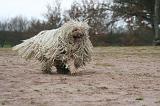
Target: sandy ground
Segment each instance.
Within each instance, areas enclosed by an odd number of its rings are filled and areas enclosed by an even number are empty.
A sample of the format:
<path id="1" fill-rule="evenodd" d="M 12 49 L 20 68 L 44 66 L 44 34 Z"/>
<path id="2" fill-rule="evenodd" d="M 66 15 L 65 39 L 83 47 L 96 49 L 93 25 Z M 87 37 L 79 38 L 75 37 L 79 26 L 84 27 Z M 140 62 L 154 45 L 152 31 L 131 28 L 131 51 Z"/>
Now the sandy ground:
<path id="1" fill-rule="evenodd" d="M 81 69 L 78 75 L 74 76 L 66 75 L 57 75 L 53 67 L 54 74 L 50 75 L 44 74 L 40 71 L 40 63 L 36 61 L 26 61 L 18 56 L 14 52 L 9 49 L 0 49 L 0 105 L 13 106 L 160 106 L 160 47 L 104 47 L 99 48 L 94 48 L 94 52 L 93 61 L 87 65 L 86 69 Z"/>

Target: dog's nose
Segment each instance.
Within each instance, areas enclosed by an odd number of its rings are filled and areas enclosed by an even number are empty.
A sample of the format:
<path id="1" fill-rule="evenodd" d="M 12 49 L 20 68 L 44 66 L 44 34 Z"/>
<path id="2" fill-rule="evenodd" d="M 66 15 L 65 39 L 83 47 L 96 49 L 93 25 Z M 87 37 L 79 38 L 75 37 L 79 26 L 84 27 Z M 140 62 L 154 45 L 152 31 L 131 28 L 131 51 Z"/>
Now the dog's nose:
<path id="1" fill-rule="evenodd" d="M 83 33 L 79 33 L 81 32 L 77 33 L 72 37 L 76 38 L 80 38 L 83 37 Z"/>
<path id="2" fill-rule="evenodd" d="M 82 37 L 83 35 L 83 33 L 78 33 L 77 35 L 78 37 Z"/>
<path id="3" fill-rule="evenodd" d="M 75 31 L 73 34 L 73 38 L 79 38 L 83 37 L 84 34 L 83 33 L 79 31 Z"/>

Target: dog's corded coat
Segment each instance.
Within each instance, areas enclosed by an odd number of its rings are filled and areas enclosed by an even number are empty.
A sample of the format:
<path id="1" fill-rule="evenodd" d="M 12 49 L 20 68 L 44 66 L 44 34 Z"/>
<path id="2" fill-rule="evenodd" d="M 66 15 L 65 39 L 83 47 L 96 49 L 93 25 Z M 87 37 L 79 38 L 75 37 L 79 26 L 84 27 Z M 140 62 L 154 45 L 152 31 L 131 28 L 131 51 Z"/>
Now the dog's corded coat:
<path id="1" fill-rule="evenodd" d="M 92 48 L 93 47 L 90 40 L 89 39 L 88 32 L 89 28 L 90 28 L 86 22 L 83 22 L 72 20 L 66 23 L 59 28 L 57 29 L 48 30 L 42 31 L 38 34 L 31 38 L 23 41 L 24 42 L 14 47 L 13 46 L 13 50 L 17 51 L 20 56 L 26 59 L 29 59 L 34 58 L 40 61 L 41 62 L 46 62 L 47 60 L 47 64 L 51 64 L 53 65 L 55 64 L 55 60 L 60 60 L 66 64 L 71 58 L 74 59 L 74 64 L 76 68 L 78 68 L 85 65 L 85 64 L 91 60 Z M 72 32 L 73 33 L 74 28 L 78 28 L 82 32 L 84 36 L 81 39 L 81 40 L 75 42 L 74 39 Z"/>

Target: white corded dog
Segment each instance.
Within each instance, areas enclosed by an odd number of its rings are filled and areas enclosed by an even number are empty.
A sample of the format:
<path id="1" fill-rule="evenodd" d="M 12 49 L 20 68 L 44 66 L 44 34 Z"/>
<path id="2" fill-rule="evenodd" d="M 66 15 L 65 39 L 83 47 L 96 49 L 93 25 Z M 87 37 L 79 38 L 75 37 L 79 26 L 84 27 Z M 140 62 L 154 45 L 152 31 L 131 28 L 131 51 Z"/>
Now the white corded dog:
<path id="1" fill-rule="evenodd" d="M 71 20 L 61 26 L 60 28 L 56 29 L 42 31 L 38 34 L 31 38 L 23 41 L 24 42 L 20 44 L 13 47 L 13 50 L 17 51 L 20 56 L 26 59 L 29 59 L 34 58 L 42 62 L 42 71 L 45 73 L 51 73 L 51 67 L 54 66 L 57 68 L 57 73 L 64 74 L 68 74 L 68 73 L 72 74 L 76 74 L 78 68 L 86 65 L 86 62 L 90 62 L 91 61 L 92 47 L 93 47 L 90 40 L 89 41 L 88 31 L 90 27 L 89 26 L 84 20 L 84 22 L 72 20 Z"/>

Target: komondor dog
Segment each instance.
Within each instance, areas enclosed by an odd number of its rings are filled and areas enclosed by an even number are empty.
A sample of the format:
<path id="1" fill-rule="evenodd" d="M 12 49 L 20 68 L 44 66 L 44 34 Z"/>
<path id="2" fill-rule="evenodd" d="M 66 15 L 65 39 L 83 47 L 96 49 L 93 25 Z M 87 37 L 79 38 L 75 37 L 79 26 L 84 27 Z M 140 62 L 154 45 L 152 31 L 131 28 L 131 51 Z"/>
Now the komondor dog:
<path id="1" fill-rule="evenodd" d="M 13 50 L 17 51 L 20 56 L 26 59 L 30 59 L 33 58 L 38 60 L 42 63 L 42 67 L 41 70 L 45 73 L 51 73 L 51 66 L 55 66 L 57 70 L 57 73 L 62 74 L 75 74 L 78 72 L 77 69 L 86 65 L 86 63 L 91 61 L 92 47 L 93 47 L 90 40 L 89 39 L 88 31 L 90 27 L 89 26 L 84 20 L 84 22 L 72 20 L 71 20 L 61 26 L 60 28 L 56 29 L 42 31 L 33 37 L 29 39 L 25 40 L 20 44 L 13 47 Z"/>

